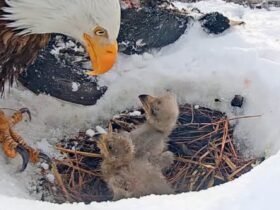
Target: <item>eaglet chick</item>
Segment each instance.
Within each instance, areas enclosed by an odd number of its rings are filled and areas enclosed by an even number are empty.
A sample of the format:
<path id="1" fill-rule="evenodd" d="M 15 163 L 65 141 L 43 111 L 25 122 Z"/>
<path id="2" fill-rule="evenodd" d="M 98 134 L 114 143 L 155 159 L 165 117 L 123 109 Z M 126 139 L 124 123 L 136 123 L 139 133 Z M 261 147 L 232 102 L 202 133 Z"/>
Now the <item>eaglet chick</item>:
<path id="1" fill-rule="evenodd" d="M 101 164 L 101 170 L 104 180 L 113 193 L 113 200 L 118 200 L 123 198 L 138 197 L 147 195 L 152 194 L 168 194 L 173 193 L 172 188 L 168 184 L 160 169 L 152 166 L 147 160 L 135 158 L 134 146 L 130 137 L 128 133 L 117 133 L 109 132 L 109 134 L 103 135 L 98 142 L 98 146 L 103 157 L 103 160 Z"/>
<path id="2" fill-rule="evenodd" d="M 179 113 L 179 109 L 175 95 L 168 93 L 160 97 L 154 97 L 147 95 L 140 95 L 139 98 L 142 102 L 146 117 L 146 122 L 131 132 L 131 136 L 133 143 L 135 146 L 135 154 L 136 158 L 140 158 L 149 160 L 153 166 L 157 166 L 161 169 L 164 169 L 168 167 L 173 163 L 174 159 L 173 153 L 167 150 L 168 137 L 174 128 L 176 124 Z"/>

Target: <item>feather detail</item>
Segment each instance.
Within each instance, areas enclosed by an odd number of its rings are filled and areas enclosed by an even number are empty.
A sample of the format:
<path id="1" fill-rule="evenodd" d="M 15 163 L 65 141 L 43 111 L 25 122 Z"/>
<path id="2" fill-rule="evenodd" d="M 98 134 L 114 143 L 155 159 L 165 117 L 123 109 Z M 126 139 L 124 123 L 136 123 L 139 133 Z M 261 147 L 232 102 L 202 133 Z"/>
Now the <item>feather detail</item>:
<path id="1" fill-rule="evenodd" d="M 48 34 L 19 35 L 18 34 L 19 30 L 14 30 L 6 26 L 9 22 L 8 20 L 0 19 L 0 93 L 3 94 L 5 85 L 7 81 L 11 87 L 19 74 L 35 61 L 40 50 L 46 46 L 49 41 L 50 35 Z M 0 8 L 7 7 L 5 0 L 0 0 Z M 0 10 L 0 17 L 4 16 L 4 11 Z"/>

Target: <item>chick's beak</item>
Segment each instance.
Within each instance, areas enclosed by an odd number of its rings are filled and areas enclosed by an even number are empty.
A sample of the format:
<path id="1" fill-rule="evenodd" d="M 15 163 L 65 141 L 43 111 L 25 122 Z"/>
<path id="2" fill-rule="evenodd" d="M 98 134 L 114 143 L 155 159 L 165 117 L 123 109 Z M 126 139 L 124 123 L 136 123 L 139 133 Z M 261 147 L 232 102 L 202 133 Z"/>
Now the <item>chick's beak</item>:
<path id="1" fill-rule="evenodd" d="M 108 156 L 109 152 L 107 146 L 106 139 L 107 141 L 107 136 L 105 135 L 101 135 L 98 139 L 97 144 L 98 149 L 99 147 L 100 153 L 103 157 L 103 158 Z"/>
<path id="2" fill-rule="evenodd" d="M 150 112 L 152 102 L 156 99 L 155 98 L 149 95 L 140 95 L 138 96 L 143 106 L 143 108 L 145 111 L 145 112 L 149 113 L 149 110 Z"/>
<path id="3" fill-rule="evenodd" d="M 112 44 L 107 39 L 99 37 L 93 37 L 85 33 L 84 36 L 84 40 L 86 44 L 86 49 L 89 55 L 92 64 L 93 70 L 93 71 L 88 72 L 88 74 L 94 76 L 98 75 L 103 74 L 110 70 L 116 61 L 117 60 L 118 48 L 117 42 L 115 40 Z"/>

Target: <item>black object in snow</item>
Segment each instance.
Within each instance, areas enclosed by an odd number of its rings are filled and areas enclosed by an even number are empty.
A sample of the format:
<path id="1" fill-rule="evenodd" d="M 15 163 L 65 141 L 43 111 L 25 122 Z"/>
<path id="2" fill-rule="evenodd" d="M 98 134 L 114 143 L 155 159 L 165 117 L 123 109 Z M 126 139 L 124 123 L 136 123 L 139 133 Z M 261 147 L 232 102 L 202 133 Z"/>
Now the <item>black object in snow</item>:
<path id="1" fill-rule="evenodd" d="M 220 13 L 216 12 L 211 12 L 213 13 L 209 13 L 202 16 L 199 20 L 201 22 L 201 26 L 203 27 L 206 32 L 213 34 L 218 34 L 223 32 L 230 27 L 230 20 L 226 17 Z"/>
<path id="2" fill-rule="evenodd" d="M 241 107 L 243 106 L 244 98 L 243 96 L 239 95 L 235 95 L 231 102 L 231 106 L 236 107 L 242 108 Z"/>

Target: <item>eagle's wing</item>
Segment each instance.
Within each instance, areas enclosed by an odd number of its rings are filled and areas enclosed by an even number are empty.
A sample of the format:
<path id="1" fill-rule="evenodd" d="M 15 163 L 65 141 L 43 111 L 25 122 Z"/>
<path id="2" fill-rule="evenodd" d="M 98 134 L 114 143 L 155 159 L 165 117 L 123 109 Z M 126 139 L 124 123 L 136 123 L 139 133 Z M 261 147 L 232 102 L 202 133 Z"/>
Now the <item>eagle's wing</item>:
<path id="1" fill-rule="evenodd" d="M 9 21 L 1 19 L 1 18 L 4 13 L 2 9 L 4 7 L 8 7 L 4 0 L 0 0 L 0 93 L 3 93 L 5 83 L 8 82 L 11 86 L 14 81 L 21 72 L 25 70 L 28 66 L 34 62 L 40 50 L 46 46 L 50 38 L 50 34 L 45 34 L 25 35 L 23 36 L 17 35 L 18 31 L 12 29 L 6 26 Z"/>

